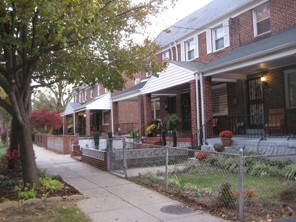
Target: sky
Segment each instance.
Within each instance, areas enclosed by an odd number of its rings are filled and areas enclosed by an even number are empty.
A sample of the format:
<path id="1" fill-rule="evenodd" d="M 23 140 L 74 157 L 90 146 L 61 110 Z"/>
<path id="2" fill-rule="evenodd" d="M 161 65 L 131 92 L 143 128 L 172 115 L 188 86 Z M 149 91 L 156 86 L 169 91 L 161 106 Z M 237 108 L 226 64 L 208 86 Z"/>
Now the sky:
<path id="1" fill-rule="evenodd" d="M 207 4 L 213 0 L 178 0 L 173 8 L 171 6 L 165 11 L 160 14 L 155 18 L 151 18 L 151 25 L 148 29 L 149 35 L 152 39 L 156 38 L 159 33 L 163 30 L 167 28 L 183 18 Z"/>

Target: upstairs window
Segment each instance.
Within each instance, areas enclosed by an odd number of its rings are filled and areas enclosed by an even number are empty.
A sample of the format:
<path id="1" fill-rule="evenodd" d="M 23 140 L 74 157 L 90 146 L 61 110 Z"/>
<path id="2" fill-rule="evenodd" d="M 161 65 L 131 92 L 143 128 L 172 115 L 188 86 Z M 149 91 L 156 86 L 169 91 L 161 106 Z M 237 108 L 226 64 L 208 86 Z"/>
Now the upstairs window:
<path id="1" fill-rule="evenodd" d="M 166 51 L 162 53 L 162 60 L 170 60 L 170 52 L 171 51 L 167 50 Z"/>
<path id="2" fill-rule="evenodd" d="M 211 29 L 208 29 L 206 32 L 207 46 L 207 52 L 208 54 L 225 48 L 229 46 L 230 45 L 229 32 L 229 21 L 225 21 L 225 22 Z"/>
<path id="3" fill-rule="evenodd" d="M 186 42 L 185 43 L 185 49 L 186 55 L 185 53 L 186 58 L 185 56 L 186 61 L 188 61 L 193 60 L 195 56 L 194 47 L 194 40 L 192 39 Z"/>
<path id="4" fill-rule="evenodd" d="M 193 38 L 189 40 L 188 40 L 181 44 L 181 61 L 189 61 L 193 60 L 198 57 L 199 52 L 198 51 L 198 38 L 197 36 Z"/>
<path id="5" fill-rule="evenodd" d="M 266 4 L 261 5 L 253 10 L 253 14 L 254 30 L 254 34 L 255 36 L 260 35 L 267 32 L 271 30 L 270 21 L 270 7 L 269 3 L 264 3 Z"/>
<path id="6" fill-rule="evenodd" d="M 224 29 L 222 25 L 212 30 L 213 38 L 213 47 L 215 51 L 220 50 L 218 49 L 223 49 L 224 47 Z"/>

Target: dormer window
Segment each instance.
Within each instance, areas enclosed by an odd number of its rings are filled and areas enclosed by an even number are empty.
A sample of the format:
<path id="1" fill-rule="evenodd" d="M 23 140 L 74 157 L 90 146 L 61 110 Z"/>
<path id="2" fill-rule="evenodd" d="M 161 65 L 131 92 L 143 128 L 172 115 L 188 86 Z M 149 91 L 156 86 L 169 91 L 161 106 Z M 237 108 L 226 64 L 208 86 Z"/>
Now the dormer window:
<path id="1" fill-rule="evenodd" d="M 269 3 L 264 3 L 266 4 L 261 5 L 253 10 L 253 16 L 254 34 L 255 36 L 263 34 L 270 31 L 271 30 L 270 21 L 270 7 Z"/>

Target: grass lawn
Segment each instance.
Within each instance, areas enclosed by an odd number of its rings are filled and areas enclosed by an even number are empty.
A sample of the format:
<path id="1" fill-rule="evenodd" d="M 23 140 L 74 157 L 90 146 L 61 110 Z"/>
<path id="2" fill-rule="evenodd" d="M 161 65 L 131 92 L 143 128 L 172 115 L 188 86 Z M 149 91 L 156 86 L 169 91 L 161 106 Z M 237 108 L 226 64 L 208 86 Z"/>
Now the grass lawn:
<path id="1" fill-rule="evenodd" d="M 222 184 L 227 182 L 231 184 L 231 187 L 234 192 L 238 191 L 239 183 L 239 174 L 233 174 L 224 170 L 219 170 L 208 167 L 202 168 L 197 169 L 193 172 L 178 174 L 177 176 L 179 181 L 182 186 L 189 183 L 195 185 L 200 189 L 205 189 L 210 190 L 215 193 L 218 192 Z M 245 189 L 251 189 L 255 191 L 258 198 L 264 198 L 262 199 L 268 198 L 279 195 L 283 188 L 284 183 L 277 178 L 269 177 L 258 177 L 246 175 L 244 178 L 244 185 Z"/>

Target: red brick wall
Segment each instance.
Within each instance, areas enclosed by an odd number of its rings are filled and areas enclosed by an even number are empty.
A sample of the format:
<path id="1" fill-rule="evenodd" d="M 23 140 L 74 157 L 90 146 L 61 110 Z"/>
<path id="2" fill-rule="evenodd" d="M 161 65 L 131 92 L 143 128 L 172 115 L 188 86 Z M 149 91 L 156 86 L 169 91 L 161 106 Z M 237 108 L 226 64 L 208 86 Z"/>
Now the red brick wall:
<path id="1" fill-rule="evenodd" d="M 277 0 L 274 0 L 270 1 L 271 21 L 271 27 L 273 32 L 277 32 L 291 27 L 296 25 L 296 21 L 295 17 L 296 11 L 296 1 L 294 0 L 285 0 L 281 1 Z"/>
<path id="2" fill-rule="evenodd" d="M 102 170 L 108 171 L 107 170 L 107 152 L 105 152 L 104 155 L 104 161 L 100 160 L 85 156 L 82 155 L 81 160 L 86 163 Z"/>
<path id="3" fill-rule="evenodd" d="M 140 113 L 138 109 L 138 103 L 135 99 L 135 101 L 126 101 L 118 102 L 118 123 L 138 123 L 140 120 Z"/>
<path id="4" fill-rule="evenodd" d="M 151 111 L 152 113 L 151 100 L 151 94 L 146 94 L 148 95 L 144 95 L 143 100 L 144 115 L 144 119 L 145 123 L 150 123 L 152 119 L 152 115 Z"/>
<path id="5" fill-rule="evenodd" d="M 191 129 L 192 133 L 195 133 L 197 130 L 197 120 L 196 103 L 196 81 L 192 80 L 191 82 L 190 80 L 190 97 L 191 113 Z"/>

